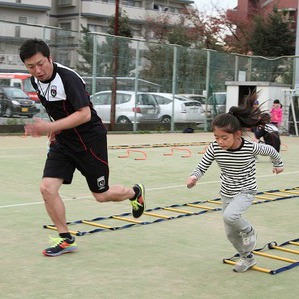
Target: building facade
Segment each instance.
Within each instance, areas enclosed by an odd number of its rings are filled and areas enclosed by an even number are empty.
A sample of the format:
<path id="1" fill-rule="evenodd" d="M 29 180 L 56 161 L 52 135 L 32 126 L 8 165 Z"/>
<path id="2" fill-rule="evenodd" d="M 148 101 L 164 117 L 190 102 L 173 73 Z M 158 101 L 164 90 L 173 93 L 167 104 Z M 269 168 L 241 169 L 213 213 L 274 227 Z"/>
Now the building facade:
<path id="1" fill-rule="evenodd" d="M 80 33 L 82 26 L 88 28 L 90 32 L 105 33 L 109 30 L 108 22 L 111 17 L 115 15 L 115 0 L 41 0 L 37 1 L 33 0 L 8 0 L 4 1 L 0 1 L 0 41 L 0 71 L 20 71 L 23 66 L 19 61 L 18 50 L 21 43 L 28 38 L 36 37 L 49 41 L 53 40 L 53 34 L 49 28 L 57 29 L 55 35 L 55 40 L 65 40 L 67 37 L 67 43 L 74 45 L 79 43 Z M 157 18 L 162 15 L 168 15 L 171 20 L 176 22 L 184 12 L 194 2 L 187 0 L 119 0 L 119 12 L 128 16 L 133 32 L 134 38 L 140 38 L 143 36 L 145 24 L 148 18 Z M 70 61 L 77 60 L 76 53 L 70 53 L 67 49 L 65 52 L 66 60 Z M 35 25 L 29 27 L 25 24 Z"/>
<path id="2" fill-rule="evenodd" d="M 108 29 L 108 21 L 110 17 L 115 15 L 115 0 L 90 1 L 78 0 L 59 0 L 55 1 L 52 1 L 52 6 L 50 14 L 50 25 L 60 27 L 64 29 L 81 31 L 81 25 L 88 28 L 91 32 L 107 33 Z M 148 18 L 156 18 L 163 14 L 169 15 L 173 21 L 178 20 L 179 16 L 183 14 L 186 8 L 193 3 L 193 1 L 173 0 L 158 0 L 154 1 L 150 0 L 119 0 L 119 12 L 128 16 L 131 26 L 133 27 L 134 37 L 142 37 L 144 24 Z"/>
<path id="3" fill-rule="evenodd" d="M 241 19 L 252 19 L 256 13 L 262 11 L 265 13 L 271 13 L 275 6 L 279 10 L 284 12 L 284 16 L 286 21 L 293 23 L 292 28 L 296 29 L 296 23 L 298 4 L 298 0 L 238 0 L 238 4 L 236 8 L 229 13 L 237 14 Z"/>

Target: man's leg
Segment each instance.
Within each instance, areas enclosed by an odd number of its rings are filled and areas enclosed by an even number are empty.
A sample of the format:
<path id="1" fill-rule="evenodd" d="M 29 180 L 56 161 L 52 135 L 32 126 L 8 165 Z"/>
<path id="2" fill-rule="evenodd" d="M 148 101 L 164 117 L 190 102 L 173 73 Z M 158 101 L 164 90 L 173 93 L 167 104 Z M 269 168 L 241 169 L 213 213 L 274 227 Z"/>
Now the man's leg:
<path id="1" fill-rule="evenodd" d="M 58 233 L 64 233 L 69 231 L 66 224 L 65 207 L 63 202 L 58 192 L 64 180 L 57 178 L 51 178 L 45 177 L 47 178 L 43 178 L 40 186 L 40 190 L 44 200 L 46 209 L 49 216 L 53 222 L 57 229 Z"/>
<path id="2" fill-rule="evenodd" d="M 135 218 L 139 218 L 143 213 L 145 208 L 145 190 L 143 185 L 141 184 L 137 184 L 130 188 L 119 185 L 114 185 L 110 187 L 107 191 L 101 193 L 97 193 L 93 192 L 93 196 L 95 197 L 98 202 L 105 202 L 112 201 L 117 202 L 122 201 L 127 199 L 131 199 L 130 200 L 132 207 L 132 211 L 133 215 Z"/>
<path id="3" fill-rule="evenodd" d="M 58 238 L 51 238 L 53 245 L 43 251 L 43 254 L 47 256 L 56 256 L 76 250 L 77 246 L 75 242 L 75 238 L 72 237 L 69 232 L 66 224 L 65 207 L 63 202 L 58 192 L 63 182 L 63 179 L 45 177 L 42 181 L 40 188 L 45 204 L 46 209 L 48 214 L 56 227 L 60 237 Z"/>

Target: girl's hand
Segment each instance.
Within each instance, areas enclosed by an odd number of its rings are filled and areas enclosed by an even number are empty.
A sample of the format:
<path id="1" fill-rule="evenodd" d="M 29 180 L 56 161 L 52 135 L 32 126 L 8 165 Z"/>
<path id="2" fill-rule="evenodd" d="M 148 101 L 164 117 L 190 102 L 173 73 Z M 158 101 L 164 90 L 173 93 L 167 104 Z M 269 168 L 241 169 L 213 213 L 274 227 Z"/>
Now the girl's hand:
<path id="1" fill-rule="evenodd" d="M 191 176 L 187 179 L 186 186 L 187 184 L 187 188 L 192 188 L 197 183 L 198 179 L 196 176 Z"/>
<path id="2" fill-rule="evenodd" d="M 273 167 L 273 168 L 272 172 L 277 174 L 281 173 L 284 169 L 284 167 Z"/>

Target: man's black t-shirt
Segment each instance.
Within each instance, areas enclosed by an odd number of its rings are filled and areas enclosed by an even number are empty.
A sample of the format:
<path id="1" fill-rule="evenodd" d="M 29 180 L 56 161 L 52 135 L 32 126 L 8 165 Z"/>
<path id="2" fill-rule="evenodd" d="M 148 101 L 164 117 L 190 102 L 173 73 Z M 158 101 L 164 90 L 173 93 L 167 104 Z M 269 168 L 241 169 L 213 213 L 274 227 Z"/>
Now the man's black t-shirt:
<path id="1" fill-rule="evenodd" d="M 52 77 L 48 81 L 42 82 L 33 77 L 32 80 L 32 85 L 36 90 L 41 102 L 49 116 L 51 121 L 55 121 L 65 117 L 84 107 L 89 106 L 91 111 L 91 120 L 74 128 L 56 132 L 56 140 L 73 151 L 82 151 L 89 149 L 91 144 L 95 142 L 101 142 L 101 138 L 106 135 L 107 131 L 100 118 L 92 106 L 89 95 L 86 90 L 84 80 L 74 71 L 58 63 L 54 63 L 54 69 Z"/>

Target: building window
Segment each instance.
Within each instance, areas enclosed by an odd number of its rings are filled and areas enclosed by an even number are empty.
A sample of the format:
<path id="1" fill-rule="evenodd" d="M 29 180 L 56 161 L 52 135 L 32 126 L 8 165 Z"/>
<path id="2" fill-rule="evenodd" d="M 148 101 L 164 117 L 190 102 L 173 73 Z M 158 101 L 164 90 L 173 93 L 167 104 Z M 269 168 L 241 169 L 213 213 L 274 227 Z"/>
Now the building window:
<path id="1" fill-rule="evenodd" d="M 137 7 L 141 7 L 141 1 L 135 0 L 124 0 L 122 4 L 126 6 Z"/>
<path id="2" fill-rule="evenodd" d="M 20 36 L 21 30 L 21 26 L 15 26 L 15 37 L 19 38 Z"/>
<path id="3" fill-rule="evenodd" d="M 72 25 L 71 22 L 62 22 L 64 23 L 60 23 L 59 27 L 60 25 L 60 29 L 61 28 L 65 30 L 71 30 L 72 29 Z"/>
<path id="4" fill-rule="evenodd" d="M 32 24 L 36 24 L 36 18 L 32 17 L 22 16 L 19 17 L 19 22 L 22 23 L 29 24 L 27 23 Z"/>
<path id="5" fill-rule="evenodd" d="M 102 32 L 101 28 L 103 27 L 98 25 L 92 24 L 88 24 L 88 26 L 87 26 L 89 31 L 92 32 Z"/>
<path id="6" fill-rule="evenodd" d="M 70 38 L 75 36 L 75 33 L 72 32 L 72 22 L 65 22 L 67 21 L 59 23 L 59 27 L 63 30 L 57 30 L 57 33 L 59 37 Z"/>

